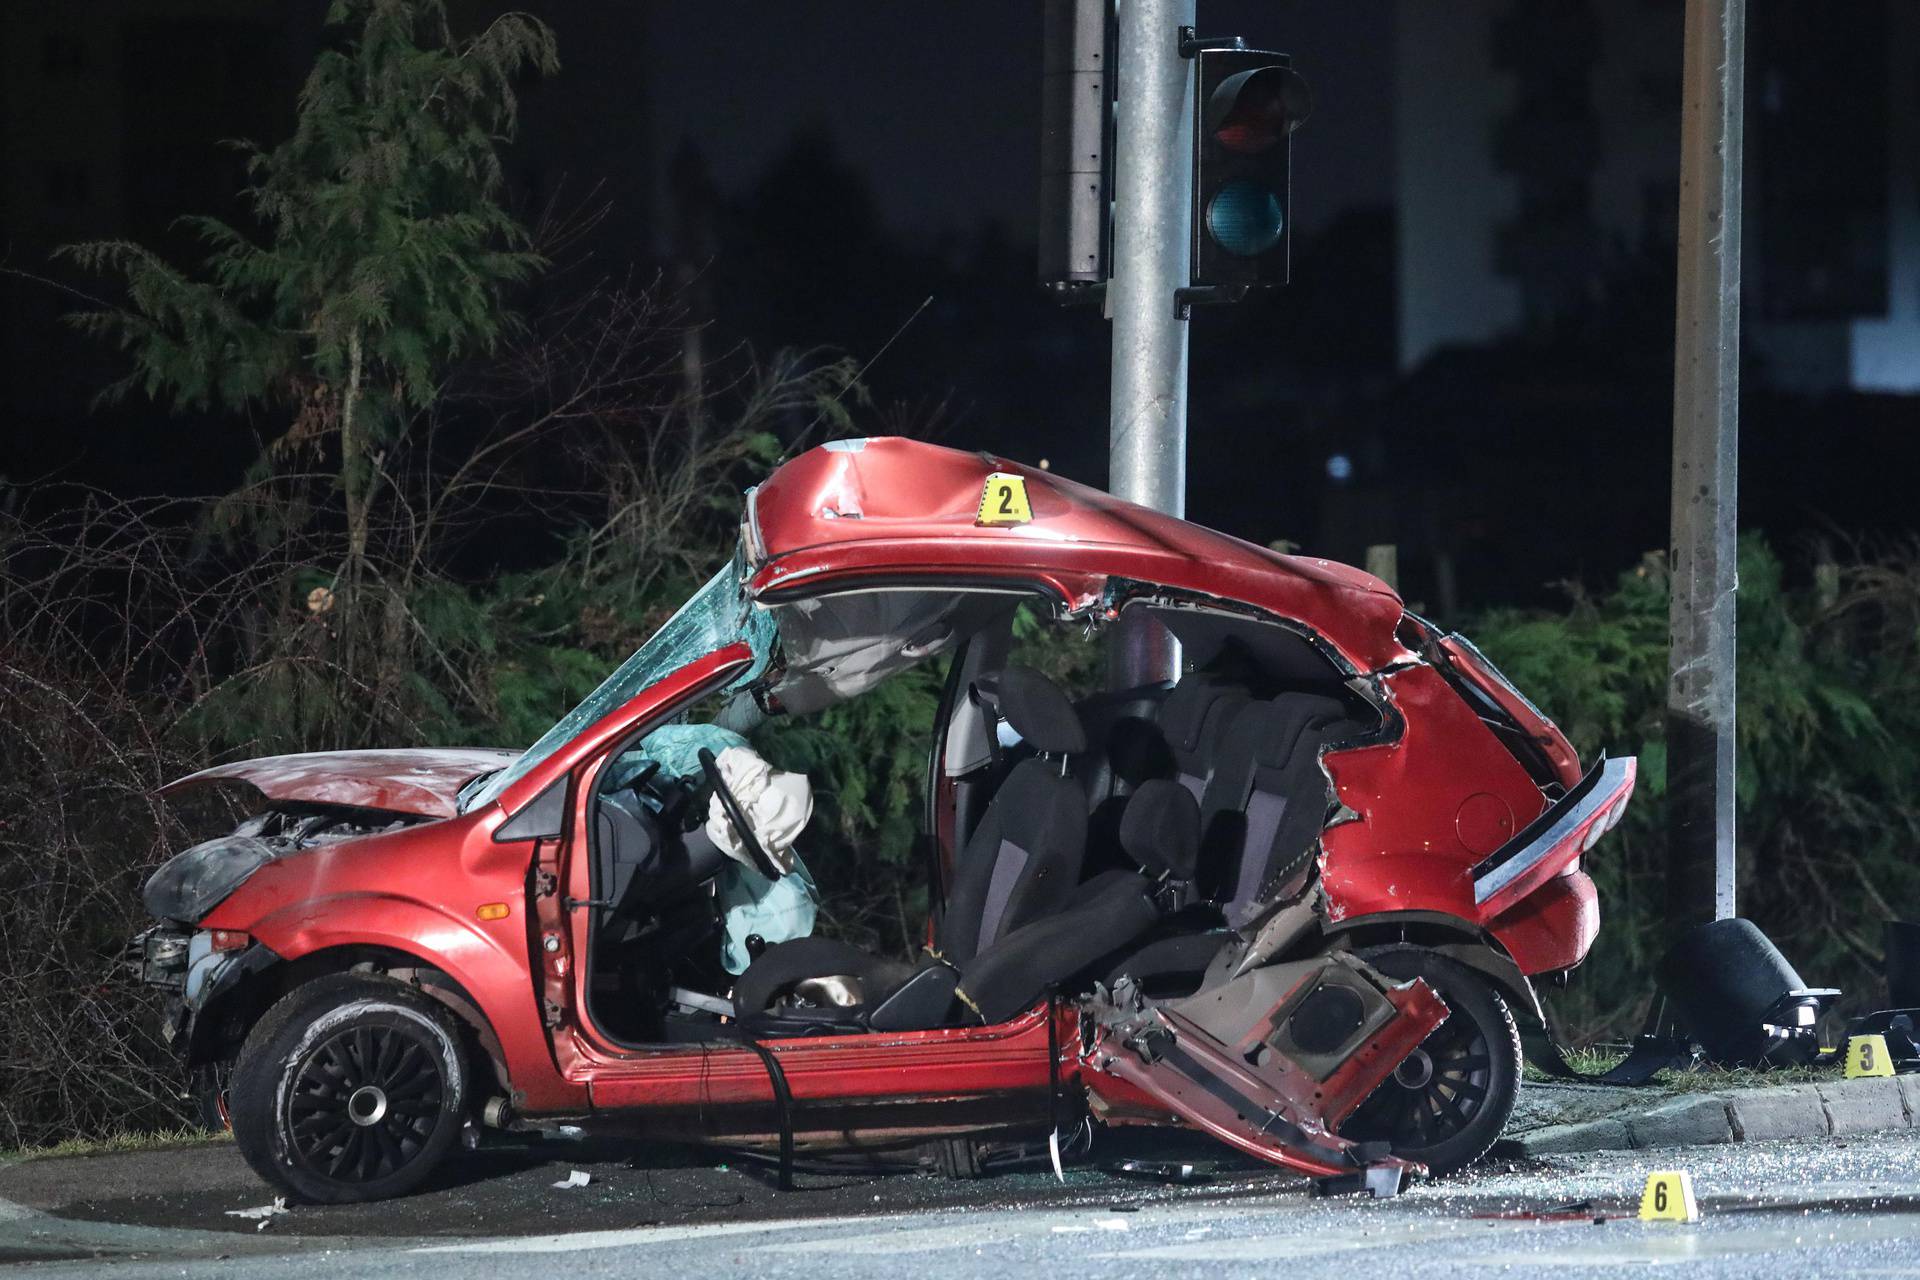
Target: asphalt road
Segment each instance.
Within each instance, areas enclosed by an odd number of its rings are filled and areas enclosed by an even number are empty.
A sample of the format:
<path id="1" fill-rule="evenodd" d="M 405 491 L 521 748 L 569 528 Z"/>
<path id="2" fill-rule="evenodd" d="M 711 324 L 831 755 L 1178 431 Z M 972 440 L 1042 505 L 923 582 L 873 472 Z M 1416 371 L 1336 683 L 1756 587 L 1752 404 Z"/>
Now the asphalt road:
<path id="1" fill-rule="evenodd" d="M 610 1146 L 560 1144 L 481 1155 L 428 1192 L 391 1205 L 330 1209 L 299 1207 L 260 1221 L 228 1215 L 266 1201 L 230 1147 L 27 1162 L 0 1169 L 0 1262 L 32 1263 L 31 1274 L 143 1276 L 400 1276 L 456 1279 L 619 1275 L 729 1277 L 949 1275 L 1003 1280 L 1007 1274 L 1221 1276 L 1286 1273 L 1289 1280 L 1365 1273 L 1367 1280 L 1497 1273 L 1610 1276 L 1652 1264 L 1679 1276 L 1920 1275 L 1920 1140 L 1899 1136 L 1564 1157 L 1525 1166 L 1497 1163 L 1466 1176 L 1416 1187 L 1394 1201 L 1314 1198 L 1300 1179 L 1223 1164 L 1195 1184 L 1168 1185 L 1089 1168 L 1070 1169 L 1064 1187 L 1046 1173 L 1019 1173 L 959 1184 L 924 1175 L 802 1177 L 802 1189 L 782 1194 L 740 1168 L 694 1153 L 636 1154 Z M 1699 1225 L 1641 1224 L 1631 1217 L 1647 1171 L 1678 1166 L 1691 1171 L 1706 1213 Z M 550 1185 L 575 1168 L 594 1175 L 588 1186 L 562 1190 Z"/>

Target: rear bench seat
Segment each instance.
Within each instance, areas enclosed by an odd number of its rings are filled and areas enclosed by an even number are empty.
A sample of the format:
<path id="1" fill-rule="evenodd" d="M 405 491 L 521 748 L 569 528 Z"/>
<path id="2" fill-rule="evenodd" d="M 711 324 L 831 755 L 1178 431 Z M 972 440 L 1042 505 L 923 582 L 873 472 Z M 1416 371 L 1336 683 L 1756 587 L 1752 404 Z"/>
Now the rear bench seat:
<path id="1" fill-rule="evenodd" d="M 1084 704 L 1091 749 L 1076 771 L 1087 785 L 1091 814 L 1088 874 L 1095 874 L 1117 856 L 1116 828 L 1128 794 L 1148 777 L 1175 778 L 1200 800 L 1203 822 L 1198 875 L 1198 892 L 1232 928 L 1248 923 L 1262 903 L 1304 871 L 1327 815 L 1328 787 L 1318 761 L 1322 747 L 1354 738 L 1368 729 L 1337 696 L 1294 690 L 1256 701 L 1242 684 L 1205 672 L 1195 672 L 1170 689 L 1163 685 L 1099 695 Z M 1194 982 L 1227 934 L 1208 925 L 1204 911 L 1171 921 L 1159 936 L 1110 961 L 1108 981 L 1127 973 L 1160 988 Z"/>
<path id="2" fill-rule="evenodd" d="M 1195 672 L 1173 685 L 1162 683 L 1095 695 L 1078 704 L 1088 735 L 1089 751 L 1072 762 L 1073 772 L 1087 790 L 1090 817 L 1088 874 L 1131 865 L 1119 848 L 1118 829 L 1127 796 L 1144 781 L 1157 778 L 1175 779 L 1201 802 L 1220 737 L 1236 711 L 1250 698 L 1244 686 L 1205 672 Z"/>

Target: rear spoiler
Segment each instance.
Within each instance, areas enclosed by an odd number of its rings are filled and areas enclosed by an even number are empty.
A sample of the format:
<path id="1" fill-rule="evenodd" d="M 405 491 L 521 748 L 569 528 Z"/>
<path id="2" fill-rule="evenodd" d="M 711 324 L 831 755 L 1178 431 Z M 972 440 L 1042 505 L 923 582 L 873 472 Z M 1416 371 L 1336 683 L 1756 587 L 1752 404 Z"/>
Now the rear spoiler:
<path id="1" fill-rule="evenodd" d="M 1602 756 L 1573 789 L 1548 808 L 1499 849 L 1472 868 L 1475 902 L 1485 920 L 1501 913 L 1575 861 L 1621 819 L 1637 777 L 1637 760 L 1631 756 L 1608 759 Z"/>

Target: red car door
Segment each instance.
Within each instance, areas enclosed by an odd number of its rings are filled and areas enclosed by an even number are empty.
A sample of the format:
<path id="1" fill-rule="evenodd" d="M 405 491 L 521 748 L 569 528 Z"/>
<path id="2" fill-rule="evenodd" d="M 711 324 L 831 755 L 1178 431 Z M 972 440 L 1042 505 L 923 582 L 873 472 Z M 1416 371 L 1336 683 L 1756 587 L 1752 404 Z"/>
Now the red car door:
<path id="1" fill-rule="evenodd" d="M 1323 1177 L 1402 1165 L 1390 1156 L 1337 1137 L 1338 1126 L 1448 1016 L 1445 1005 L 1423 981 L 1394 984 L 1346 953 L 1331 953 L 1296 962 L 1254 968 L 1190 998 L 1150 1003 L 1131 1001 L 1123 990 L 1089 1008 L 1094 1032 L 1082 1075 L 1098 1110 L 1109 1123 L 1148 1123 L 1170 1111 L 1245 1154 Z"/>

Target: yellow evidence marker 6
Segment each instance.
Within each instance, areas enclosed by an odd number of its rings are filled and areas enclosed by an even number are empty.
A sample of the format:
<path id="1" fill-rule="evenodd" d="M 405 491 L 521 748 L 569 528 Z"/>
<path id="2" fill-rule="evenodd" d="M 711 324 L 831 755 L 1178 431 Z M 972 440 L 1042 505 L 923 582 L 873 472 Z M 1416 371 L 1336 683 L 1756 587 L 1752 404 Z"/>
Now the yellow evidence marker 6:
<path id="1" fill-rule="evenodd" d="M 1844 1072 L 1846 1078 L 1875 1077 L 1890 1077 L 1896 1073 L 1883 1035 L 1871 1034 L 1849 1037 Z"/>
<path id="2" fill-rule="evenodd" d="M 1657 1171 L 1649 1175 L 1641 1201 L 1638 1216 L 1641 1221 L 1667 1221 L 1692 1222 L 1700 1220 L 1700 1213 L 1689 1174 L 1685 1171 Z"/>
<path id="3" fill-rule="evenodd" d="M 987 476 L 975 524 L 984 526 L 1025 524 L 1033 519 L 1023 476 L 995 472 Z"/>

